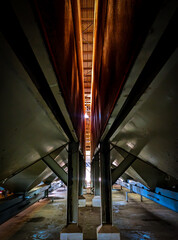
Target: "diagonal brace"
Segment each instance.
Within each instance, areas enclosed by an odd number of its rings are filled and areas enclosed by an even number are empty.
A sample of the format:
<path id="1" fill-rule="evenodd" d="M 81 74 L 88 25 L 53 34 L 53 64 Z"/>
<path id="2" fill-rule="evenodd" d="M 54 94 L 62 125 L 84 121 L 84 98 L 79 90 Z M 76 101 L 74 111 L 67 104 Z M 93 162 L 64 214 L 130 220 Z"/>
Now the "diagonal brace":
<path id="1" fill-rule="evenodd" d="M 58 178 L 62 180 L 67 187 L 67 181 L 68 177 L 67 174 L 61 166 L 60 168 L 60 166 L 51 156 L 47 156 L 43 158 L 42 157 L 43 162 L 56 174 Z"/>
<path id="2" fill-rule="evenodd" d="M 114 184 L 117 180 L 131 165 L 137 158 L 137 157 L 131 154 L 129 154 L 119 165 L 119 166 L 112 170 L 112 184 Z"/>

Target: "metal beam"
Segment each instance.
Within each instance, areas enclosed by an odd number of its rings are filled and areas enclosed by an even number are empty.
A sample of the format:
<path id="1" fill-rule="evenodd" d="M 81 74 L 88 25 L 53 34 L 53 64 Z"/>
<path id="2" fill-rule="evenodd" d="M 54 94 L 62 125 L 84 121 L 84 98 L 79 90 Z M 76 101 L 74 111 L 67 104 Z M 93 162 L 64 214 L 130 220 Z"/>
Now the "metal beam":
<path id="1" fill-rule="evenodd" d="M 68 177 L 66 172 L 63 169 L 51 156 L 47 156 L 43 158 L 42 157 L 43 162 L 54 172 L 57 176 L 58 177 L 63 181 L 66 186 L 67 186 L 67 181 Z"/>
<path id="2" fill-rule="evenodd" d="M 87 70 L 91 70 L 92 68 L 92 66 L 88 66 L 90 67 L 85 67 L 82 69 Z"/>
<path id="3" fill-rule="evenodd" d="M 94 20 L 94 18 L 83 18 L 82 16 L 81 21 L 84 22 L 91 22 L 89 21 L 93 22 Z"/>
<path id="4" fill-rule="evenodd" d="M 83 62 L 85 63 L 88 62 L 86 63 L 91 62 L 92 62 L 92 59 L 84 59 Z"/>
<path id="5" fill-rule="evenodd" d="M 132 109 L 137 103 L 140 98 L 155 78 L 156 76 L 164 65 L 175 50 L 177 47 L 177 35 L 176 37 L 175 32 L 177 21 L 177 13 L 175 13 L 171 19 L 165 31 L 164 32 L 152 54 L 146 64 L 138 78 L 130 93 L 118 114 L 114 122 L 106 135 L 102 140 L 104 141 L 108 141 L 113 135 Z"/>
<path id="6" fill-rule="evenodd" d="M 110 146 L 109 142 L 101 142 L 100 145 L 100 161 L 101 179 L 101 212 L 102 224 L 112 224 L 112 197 L 111 186 L 112 188 L 111 181 L 112 178 L 111 173 L 110 154 Z"/>
<path id="7" fill-rule="evenodd" d="M 124 159 L 128 154 L 134 155 L 130 153 L 123 149 L 118 146 L 111 143 L 111 144 L 113 148 L 111 150 L 114 148 Z"/>
<path id="8" fill-rule="evenodd" d="M 92 54 L 93 52 L 93 50 L 83 50 L 83 53 L 86 54 Z"/>
<path id="9" fill-rule="evenodd" d="M 82 34 L 86 32 L 86 30 L 90 28 L 93 24 L 93 22 L 87 26 L 82 32 Z"/>
<path id="10" fill-rule="evenodd" d="M 176 212 L 178 212 L 178 196 L 177 192 L 175 192 L 165 189 L 157 187 L 155 190 L 155 192 L 149 190 L 144 187 L 137 186 L 138 184 L 137 182 L 129 183 L 124 182 L 120 181 L 119 184 L 124 187 L 130 190 L 131 188 L 132 190 L 132 192 L 140 195 L 146 197 L 146 198 L 151 200 L 172 210 Z"/>
<path id="11" fill-rule="evenodd" d="M 172 185 L 176 185 L 176 179 L 170 176 L 169 177 L 169 181 L 166 180 L 168 175 L 164 172 L 154 166 L 148 162 L 146 162 L 143 160 L 121 148 L 112 144 L 112 145 L 119 154 L 121 154 L 124 159 L 125 159 L 129 154 L 131 158 L 135 159 L 132 163 L 132 167 L 134 171 L 138 174 L 141 179 L 139 181 L 149 188 L 154 189 L 158 186 L 168 188 Z M 120 166 L 119 164 L 118 168 Z"/>
<path id="12" fill-rule="evenodd" d="M 95 155 L 93 160 L 94 166 L 94 195 L 96 196 L 100 196 L 100 183 L 99 178 L 100 178 L 99 163 L 99 153 Z"/>
<path id="13" fill-rule="evenodd" d="M 129 155 L 119 164 L 119 166 L 112 170 L 112 184 L 114 184 L 117 180 L 131 165 L 137 158 L 137 157 L 131 154 L 127 154 Z"/>
<path id="14" fill-rule="evenodd" d="M 16 15 L 13 10 L 9 1 L 4 1 L 1 5 L 1 12 L 0 16 L 1 18 L 0 22 L 1 24 L 0 28 L 2 33 L 10 46 L 15 53 L 22 65 L 30 77 L 33 83 L 39 92 L 49 108 L 60 125 L 67 136 L 70 140 L 74 140 L 74 138 L 61 110 L 49 86 L 45 76 L 40 66 L 30 45 L 28 40 L 25 35 Z"/>
<path id="15" fill-rule="evenodd" d="M 11 178 L 20 173 L 28 168 L 32 166 L 38 162 L 42 160 L 41 158 L 37 160 L 30 164 L 29 164 L 26 166 L 18 170 L 10 175 L 4 179 L 0 179 L 0 184 L 1 182 L 3 183 L 7 181 Z M 50 155 L 54 158 L 58 156 L 61 151 L 68 145 L 66 144 L 65 144 L 61 146 L 57 149 L 48 154 L 47 156 Z"/>
<path id="16" fill-rule="evenodd" d="M 94 7 L 81 7 L 81 11 L 84 11 L 82 10 L 87 11 L 93 10 L 94 12 Z"/>
<path id="17" fill-rule="evenodd" d="M 79 175 L 79 143 L 75 142 L 72 142 L 70 143 L 69 144 L 68 166 L 68 180 L 67 199 L 67 225 L 73 223 L 77 223 L 78 225 L 78 193 Z"/>
<path id="18" fill-rule="evenodd" d="M 80 152 L 79 154 L 79 196 L 83 196 L 83 190 L 85 182 L 85 161 L 84 157 Z"/>

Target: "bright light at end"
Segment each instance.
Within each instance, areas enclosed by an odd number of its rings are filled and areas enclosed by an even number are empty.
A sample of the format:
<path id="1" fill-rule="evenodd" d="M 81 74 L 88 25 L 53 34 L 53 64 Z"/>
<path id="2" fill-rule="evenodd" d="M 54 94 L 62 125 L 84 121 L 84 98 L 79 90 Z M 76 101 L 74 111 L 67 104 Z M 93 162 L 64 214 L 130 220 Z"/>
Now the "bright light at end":
<path id="1" fill-rule="evenodd" d="M 86 117 L 84 118 L 89 118 L 88 114 L 86 112 L 84 116 Z"/>
<path id="2" fill-rule="evenodd" d="M 85 178 L 86 176 L 85 180 L 88 188 L 90 186 L 91 180 L 91 161 L 90 156 L 91 158 L 90 153 L 90 151 L 86 151 L 86 174 Z"/>
<path id="3" fill-rule="evenodd" d="M 86 172 L 86 176 L 85 181 L 87 182 L 87 186 L 89 186 L 91 181 L 91 174 L 90 176 L 91 172 L 90 174 L 90 169 L 91 168 L 87 167 Z"/>

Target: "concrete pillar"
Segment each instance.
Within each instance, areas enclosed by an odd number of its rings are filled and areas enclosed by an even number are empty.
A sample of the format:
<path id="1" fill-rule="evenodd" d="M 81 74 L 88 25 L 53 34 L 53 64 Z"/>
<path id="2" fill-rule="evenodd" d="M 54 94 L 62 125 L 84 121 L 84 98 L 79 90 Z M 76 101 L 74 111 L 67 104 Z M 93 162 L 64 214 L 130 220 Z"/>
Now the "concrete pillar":
<path id="1" fill-rule="evenodd" d="M 92 200 L 92 206 L 95 207 L 101 207 L 101 203 L 100 190 L 100 184 L 99 177 L 100 179 L 99 163 L 99 153 L 97 153 L 94 157 L 93 161 L 94 167 L 94 195 L 95 195 L 93 199 Z"/>
<path id="2" fill-rule="evenodd" d="M 78 204 L 79 202 L 79 207 L 85 207 L 86 205 L 86 200 L 83 195 L 83 190 L 85 183 L 85 160 L 82 154 L 80 152 L 79 154 L 79 191 L 78 193 L 79 197 Z"/>
<path id="3" fill-rule="evenodd" d="M 97 229 L 97 238 L 98 240 L 105 239 L 115 240 L 120 239 L 120 233 L 118 229 L 112 225 L 112 180 L 111 173 L 110 152 L 110 144 L 107 140 L 107 142 L 101 142 L 100 145 L 100 154 L 101 184 L 101 215 L 102 223 Z"/>
<path id="4" fill-rule="evenodd" d="M 71 240 L 75 239 L 82 240 L 83 238 L 83 234 L 81 229 L 78 225 L 78 194 L 79 174 L 79 144 L 76 142 L 70 142 L 69 145 L 68 166 L 68 178 L 67 199 L 67 224 L 61 232 L 60 235 L 60 239 L 63 240 L 67 240 L 65 239 Z"/>

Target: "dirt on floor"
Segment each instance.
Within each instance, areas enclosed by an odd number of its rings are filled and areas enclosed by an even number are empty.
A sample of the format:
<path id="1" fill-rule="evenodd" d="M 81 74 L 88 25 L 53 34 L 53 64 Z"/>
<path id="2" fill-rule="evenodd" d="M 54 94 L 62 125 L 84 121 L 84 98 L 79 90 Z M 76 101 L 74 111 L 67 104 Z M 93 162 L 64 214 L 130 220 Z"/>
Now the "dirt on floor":
<path id="1" fill-rule="evenodd" d="M 120 190 L 118 189 L 113 191 L 113 224 L 120 229 L 122 240 L 174 240 L 178 239 L 178 214 L 164 207 L 145 198 L 143 198 L 143 202 L 140 201 L 140 196 L 136 194 L 130 194 L 128 203 L 125 198 L 126 189 Z M 60 239 L 60 232 L 66 223 L 66 191 L 59 189 L 52 193 L 48 199 L 41 200 L 22 212 L 0 226 L 0 240 L 37 240 L 44 239 L 53 240 Z M 92 207 L 92 201 L 93 195 L 87 194 L 83 196 L 86 198 L 87 206 L 85 207 L 79 208 L 79 225 L 83 228 L 84 240 L 96 240 L 96 228 L 101 224 L 100 208 Z"/>

